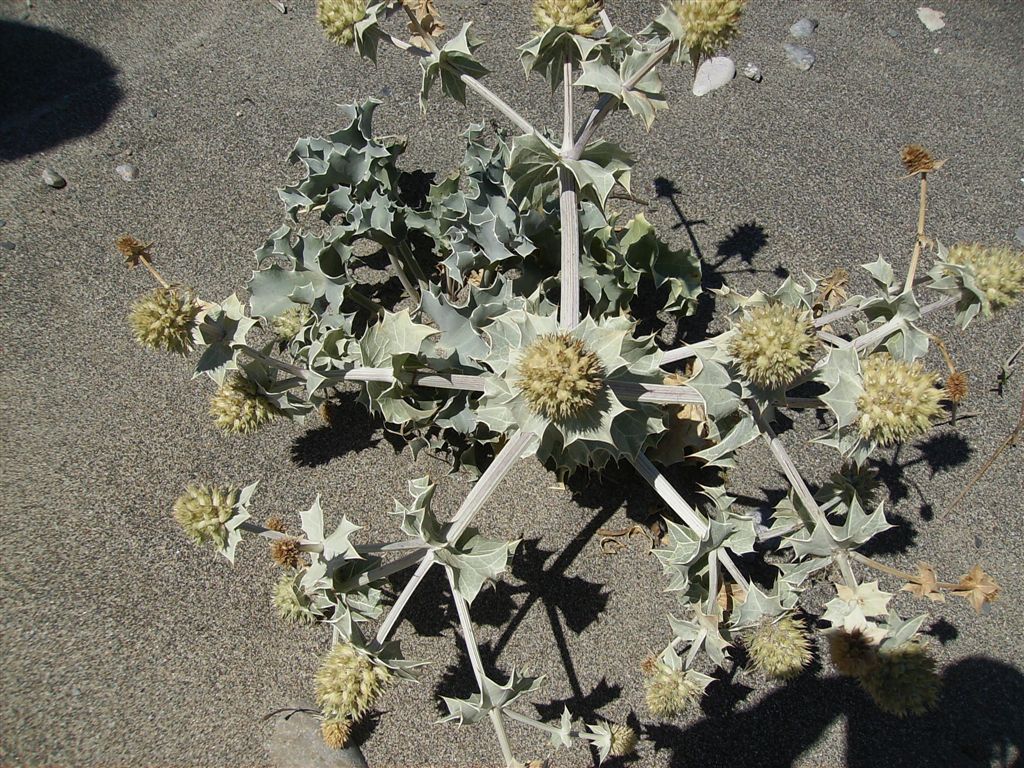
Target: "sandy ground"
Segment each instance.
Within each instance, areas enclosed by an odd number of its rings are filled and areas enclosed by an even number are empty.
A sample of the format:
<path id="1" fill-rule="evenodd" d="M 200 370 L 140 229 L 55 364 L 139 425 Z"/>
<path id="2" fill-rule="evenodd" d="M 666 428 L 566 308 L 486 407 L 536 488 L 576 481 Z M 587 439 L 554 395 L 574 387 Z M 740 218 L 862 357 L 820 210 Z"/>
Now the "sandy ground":
<path id="1" fill-rule="evenodd" d="M 377 129 L 411 138 L 405 166 L 445 173 L 458 161 L 462 126 L 492 117 L 480 103 L 433 102 L 426 118 L 417 111 L 418 70 L 398 53 L 384 50 L 376 68 L 325 42 L 313 20 L 313 2 L 288 0 L 287 16 L 261 0 L 0 3 L 0 265 L 3 533 L 0 537 L 0 765 L 234 766 L 267 764 L 268 713 L 305 697 L 327 632 L 282 627 L 267 602 L 274 569 L 258 546 L 243 546 L 235 567 L 187 543 L 168 515 L 170 503 L 190 479 L 262 484 L 254 512 L 296 517 L 319 492 L 329 516 L 349 515 L 373 538 L 391 532 L 385 512 L 412 477 L 444 470 L 434 461 L 397 454 L 353 401 L 342 409 L 343 428 L 280 424 L 244 441 L 220 435 L 205 416 L 210 385 L 190 380 L 190 364 L 137 349 L 123 319 L 147 279 L 120 266 L 112 242 L 125 231 L 154 242 L 162 270 L 216 300 L 239 288 L 253 265 L 251 253 L 284 215 L 273 190 L 296 175 L 285 159 L 296 138 L 333 130 L 341 102 L 380 97 Z M 645 517 L 654 497 L 630 471 L 610 471 L 560 492 L 535 462 L 519 465 L 489 503 L 481 522 L 487 532 L 526 540 L 506 584 L 480 598 L 474 610 L 494 670 L 526 667 L 549 678 L 532 702 L 548 717 L 567 699 L 576 714 L 631 720 L 646 730 L 637 764 L 656 766 L 981 766 L 1019 764 L 1024 738 L 1021 447 L 1009 450 L 957 510 L 949 505 L 1019 417 L 1023 373 L 1000 395 L 992 390 L 1000 364 L 1022 340 L 1021 307 L 944 339 L 973 382 L 966 409 L 977 415 L 881 459 L 899 529 L 878 543 L 879 557 L 904 566 L 925 559 L 953 578 L 978 561 L 1005 587 L 1001 601 L 979 618 L 961 601 L 920 606 L 901 594 L 901 610 L 927 609 L 947 688 L 937 713 L 904 722 L 878 714 L 864 694 L 820 664 L 787 688 L 741 672 L 711 687 L 702 712 L 664 725 L 648 720 L 637 663 L 670 636 L 663 614 L 670 606 L 655 562 L 638 542 L 616 556 L 602 555 L 594 531 Z M 1024 5 L 1014 0 L 944 3 L 948 27 L 929 34 L 909 1 L 753 2 L 732 56 L 762 66 L 762 84 L 741 77 L 708 98 L 690 96 L 686 71 L 664 72 L 672 106 L 647 136 L 623 117 L 609 122 L 607 133 L 638 155 L 633 188 L 652 203 L 646 213 L 677 246 L 696 240 L 711 284 L 771 289 L 780 267 L 820 275 L 885 256 L 905 268 L 914 232 L 916 186 L 899 178 L 898 147 L 914 140 L 950 161 L 933 179 L 929 231 L 945 240 L 1009 241 L 1023 223 Z M 363 747 L 372 767 L 498 765 L 497 745 L 486 728 L 433 727 L 439 694 L 468 693 L 469 676 L 438 581 L 401 632 L 411 655 L 436 662 L 418 686 L 392 689 Z M 526 85 L 513 48 L 528 39 L 529 9 L 525 0 L 439 0 L 450 26 L 476 18 L 492 85 L 544 125 L 561 102 L 537 79 Z M 746 451 L 732 479 L 736 493 L 775 499 L 784 482 L 759 445 Z M 803 15 L 818 18 L 815 68 L 803 73 L 786 66 L 782 49 L 790 25 Z M 802 446 L 813 419 L 785 436 L 812 478 L 828 472 L 832 458 Z M 635 31 L 657 10 L 653 1 L 608 2 L 614 20 Z M 452 511 L 468 488 L 464 477 L 443 480 L 436 508 Z M 550 754 L 540 740 L 512 728 L 521 759 Z M 558 766 L 590 766 L 590 755 L 580 748 L 555 755 Z M 40 183 L 44 166 L 67 177 L 62 191 Z M 674 198 L 654 194 L 659 176 L 675 185 Z M 140 176 L 129 184 L 114 172 L 128 161 Z"/>

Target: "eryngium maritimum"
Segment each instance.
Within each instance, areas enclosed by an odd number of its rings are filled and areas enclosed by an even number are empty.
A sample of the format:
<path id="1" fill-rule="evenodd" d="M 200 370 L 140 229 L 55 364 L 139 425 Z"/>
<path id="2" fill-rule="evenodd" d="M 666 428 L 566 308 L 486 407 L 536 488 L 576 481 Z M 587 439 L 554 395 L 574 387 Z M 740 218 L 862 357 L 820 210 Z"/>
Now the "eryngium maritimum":
<path id="1" fill-rule="evenodd" d="M 347 718 L 358 721 L 374 704 L 390 677 L 388 668 L 376 664 L 367 656 L 359 651 L 349 643 L 341 642 L 336 644 L 323 661 L 315 676 L 315 687 L 317 702 L 327 718 Z"/>
<path id="2" fill-rule="evenodd" d="M 735 325 L 735 333 L 728 345 L 728 352 L 748 380 L 762 387 L 774 389 L 788 384 L 812 365 L 816 339 L 813 324 L 807 314 L 783 304 L 771 304 L 756 307 Z"/>
<path id="3" fill-rule="evenodd" d="M 129 318 L 135 337 L 141 345 L 155 349 L 161 349 L 184 355 L 192 349 L 192 330 L 199 307 L 191 295 L 185 294 L 172 287 L 167 288 L 159 287 L 151 294 L 141 298 L 133 305 Z"/>
<path id="4" fill-rule="evenodd" d="M 175 501 L 173 508 L 173 516 L 192 540 L 201 544 L 211 540 L 217 548 L 223 549 L 227 545 L 228 532 L 226 524 L 233 517 L 239 497 L 239 490 L 232 488 L 220 488 L 207 485 L 188 486 L 184 494 Z"/>
<path id="5" fill-rule="evenodd" d="M 776 622 L 767 620 L 755 629 L 747 645 L 754 664 L 769 677 L 782 680 L 791 679 L 797 675 L 805 668 L 812 658 L 805 623 L 800 619 L 787 616 Z"/>
<path id="6" fill-rule="evenodd" d="M 317 0 L 317 20 L 321 25 L 327 38 L 336 43 L 344 45 L 351 45 L 355 39 L 355 25 L 366 16 L 366 0 Z"/>
<path id="7" fill-rule="evenodd" d="M 863 391 L 856 402 L 860 414 L 858 426 L 861 435 L 884 446 L 902 442 L 926 432 L 942 410 L 939 404 L 944 396 L 943 391 L 935 386 L 935 377 L 924 369 L 920 362 L 908 363 L 895 359 L 887 353 L 876 353 L 862 362 Z"/>
<path id="8" fill-rule="evenodd" d="M 308 598 L 297 589 L 295 576 L 285 574 L 274 585 L 271 603 L 283 620 L 296 624 L 311 625 L 315 623 L 316 617 L 309 608 L 310 602 Z"/>
<path id="9" fill-rule="evenodd" d="M 622 757 L 632 754 L 635 750 L 639 739 L 636 730 L 627 724 L 620 724 L 618 723 L 611 726 L 611 742 L 609 754 L 614 757 Z"/>
<path id="10" fill-rule="evenodd" d="M 861 684 L 882 711 L 901 717 L 923 714 L 934 707 L 937 701 L 941 683 L 935 671 L 935 663 L 923 646 L 915 642 L 909 642 L 889 651 L 880 651 L 877 655 L 875 664 L 860 677 Z"/>
<path id="11" fill-rule="evenodd" d="M 249 434 L 279 415 L 279 411 L 269 400 L 259 393 L 255 385 L 236 373 L 229 377 L 211 399 L 210 412 L 217 426 L 227 432 Z"/>
<path id="12" fill-rule="evenodd" d="M 658 660 L 650 668 L 645 679 L 646 701 L 651 713 L 658 717 L 665 718 L 675 717 L 697 702 L 703 693 L 702 686 L 689 678 L 686 671 L 681 669 L 673 669 Z"/>
<path id="13" fill-rule="evenodd" d="M 838 630 L 828 634 L 829 649 L 833 664 L 840 673 L 846 676 L 859 677 L 865 674 L 875 665 L 878 648 L 864 634 L 856 630 L 849 632 L 842 630 Z"/>
<path id="14" fill-rule="evenodd" d="M 351 723 L 347 719 L 341 718 L 331 718 L 323 721 L 321 725 L 321 734 L 324 741 L 327 746 L 332 749 L 341 749 L 346 745 L 349 739 L 351 728 Z"/>
<path id="15" fill-rule="evenodd" d="M 275 333 L 284 340 L 291 340 L 299 333 L 308 321 L 311 315 L 309 305 L 305 304 L 297 304 L 271 319 L 271 325 Z"/>
<path id="16" fill-rule="evenodd" d="M 281 567 L 295 569 L 301 565 L 301 545 L 299 540 L 291 537 L 273 539 L 270 544 L 270 550 L 272 559 Z"/>
<path id="17" fill-rule="evenodd" d="M 600 360 L 595 353 L 587 349 L 582 340 L 566 333 L 554 333 L 537 338 L 524 352 L 518 363 L 518 378 L 514 383 L 523 394 L 531 410 L 555 422 L 563 421 L 576 415 L 593 404 L 603 384 L 604 371 Z"/>
<path id="18" fill-rule="evenodd" d="M 535 0 L 533 8 L 534 21 L 538 29 L 543 32 L 552 27 L 556 26 L 569 28 L 574 34 L 585 36 L 592 34 L 600 24 L 598 15 L 602 8 L 603 4 L 600 0 Z"/>
<path id="19" fill-rule="evenodd" d="M 739 33 L 738 25 L 746 0 L 675 0 L 674 9 L 685 29 L 684 45 L 689 49 L 692 57 L 702 57 L 711 56 L 728 45 Z"/>
<path id="20" fill-rule="evenodd" d="M 996 309 L 1013 304 L 1024 289 L 1024 252 L 1015 252 L 1007 247 L 988 247 L 974 243 L 962 243 L 951 246 L 946 259 L 949 263 L 971 268 L 974 273 L 978 288 L 984 293 L 992 308 Z"/>

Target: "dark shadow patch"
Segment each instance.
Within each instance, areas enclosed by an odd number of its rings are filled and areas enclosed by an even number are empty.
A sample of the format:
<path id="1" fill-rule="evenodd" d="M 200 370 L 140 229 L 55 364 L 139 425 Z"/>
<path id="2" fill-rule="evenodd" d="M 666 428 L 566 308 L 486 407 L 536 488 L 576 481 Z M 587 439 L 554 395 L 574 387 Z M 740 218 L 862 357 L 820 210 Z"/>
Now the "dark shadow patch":
<path id="1" fill-rule="evenodd" d="M 328 415 L 328 423 L 305 432 L 294 440 L 291 447 L 291 455 L 293 463 L 305 467 L 318 467 L 352 452 L 356 452 L 375 447 L 380 441 L 381 421 L 372 415 L 358 402 L 356 393 L 344 392 L 325 404 Z"/>
<path id="2" fill-rule="evenodd" d="M 43 151 L 73 139 L 91 134 L 102 127 L 123 96 L 117 81 L 118 71 L 102 53 L 62 34 L 25 24 L 0 20 L 0 156 L 1 160 L 12 160 Z"/>

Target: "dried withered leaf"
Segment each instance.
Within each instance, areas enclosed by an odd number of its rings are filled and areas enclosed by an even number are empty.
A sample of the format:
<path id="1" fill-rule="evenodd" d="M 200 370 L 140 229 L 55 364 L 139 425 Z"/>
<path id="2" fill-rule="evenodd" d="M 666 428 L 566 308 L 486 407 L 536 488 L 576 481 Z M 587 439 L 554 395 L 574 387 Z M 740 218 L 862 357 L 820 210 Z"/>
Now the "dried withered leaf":
<path id="1" fill-rule="evenodd" d="M 964 597 L 968 600 L 977 612 L 981 613 L 983 605 L 997 599 L 1001 589 L 997 582 L 984 572 L 979 565 L 974 565 L 970 572 L 962 577 L 958 586 L 953 590 L 954 594 Z"/>
<path id="2" fill-rule="evenodd" d="M 421 29 L 435 40 L 445 31 L 445 26 L 440 17 L 433 0 L 403 0 L 404 5 L 410 10 L 417 20 L 418 26 L 410 21 L 409 30 L 411 35 L 410 42 L 419 47 L 428 48 L 429 44 L 420 33 Z"/>
<path id="3" fill-rule="evenodd" d="M 914 581 L 908 583 L 902 587 L 902 591 L 907 591 L 919 597 L 925 597 L 936 602 L 944 602 L 946 596 L 938 589 L 938 582 L 934 567 L 928 563 L 918 562 L 918 573 Z"/>

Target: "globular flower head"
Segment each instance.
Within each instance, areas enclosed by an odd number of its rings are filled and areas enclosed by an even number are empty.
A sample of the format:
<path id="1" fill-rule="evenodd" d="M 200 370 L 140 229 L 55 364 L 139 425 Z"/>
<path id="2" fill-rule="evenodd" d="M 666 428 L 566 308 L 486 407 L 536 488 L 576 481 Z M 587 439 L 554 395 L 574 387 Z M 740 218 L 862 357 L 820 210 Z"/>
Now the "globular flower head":
<path id="1" fill-rule="evenodd" d="M 587 348 L 582 340 L 566 333 L 553 333 L 539 337 L 527 347 L 518 363 L 518 378 L 514 383 L 523 394 L 531 410 L 555 422 L 561 422 L 578 414 L 593 404 L 603 385 L 604 369 L 598 356 Z"/>
<path id="2" fill-rule="evenodd" d="M 279 415 L 279 409 L 259 392 L 255 385 L 239 374 L 233 374 L 218 389 L 211 401 L 210 412 L 217 426 L 227 432 L 249 434 Z"/>
<path id="3" fill-rule="evenodd" d="M 285 521 L 276 515 L 272 515 L 265 521 L 264 526 L 268 529 L 280 533 L 284 533 L 286 530 Z"/>
<path id="4" fill-rule="evenodd" d="M 935 377 L 924 369 L 920 362 L 909 363 L 895 359 L 887 353 L 879 353 L 870 356 L 862 363 L 863 391 L 856 402 L 860 414 L 858 426 L 861 435 L 882 445 L 890 445 L 910 439 L 926 432 L 942 410 L 939 404 L 945 393 L 935 385 Z"/>
<path id="5" fill-rule="evenodd" d="M 542 33 L 554 26 L 569 28 L 573 34 L 584 36 L 590 35 L 599 27 L 600 23 L 598 15 L 602 9 L 603 4 L 602 0 L 534 0 L 533 11 L 534 20 L 537 27 Z"/>
<path id="6" fill-rule="evenodd" d="M 813 364 L 816 337 L 813 324 L 808 314 L 780 303 L 757 306 L 735 325 L 735 332 L 729 343 L 728 351 L 748 380 L 762 387 L 774 389 L 790 383 Z"/>
<path id="7" fill-rule="evenodd" d="M 958 404 L 964 400 L 969 392 L 969 385 L 967 377 L 962 371 L 954 371 L 948 376 L 945 386 L 945 394 L 949 401 L 954 404 Z"/>
<path id="8" fill-rule="evenodd" d="M 703 692 L 702 686 L 688 676 L 685 670 L 672 668 L 660 661 L 646 666 L 645 675 L 646 702 L 652 714 L 661 718 L 669 718 L 674 717 L 685 711 L 699 700 Z"/>
<path id="9" fill-rule="evenodd" d="M 316 616 L 310 608 L 310 599 L 297 588 L 295 577 L 286 574 L 275 583 L 272 595 L 272 605 L 278 612 L 282 619 L 291 623 L 306 625 L 313 625 L 316 621 Z"/>
<path id="10" fill-rule="evenodd" d="M 754 664 L 769 677 L 781 680 L 791 679 L 800 673 L 807 665 L 812 657 L 805 624 L 802 619 L 786 616 L 777 621 L 766 620 L 755 629 L 750 638 L 747 646 Z"/>
<path id="11" fill-rule="evenodd" d="M 930 173 L 937 170 L 945 164 L 946 160 L 937 160 L 932 156 L 930 152 L 920 145 L 913 144 L 905 146 L 901 149 L 901 160 L 908 174 Z"/>
<path id="12" fill-rule="evenodd" d="M 347 718 L 355 721 L 362 717 L 374 704 L 391 676 L 390 670 L 376 663 L 350 643 L 342 642 L 335 645 L 323 661 L 315 676 L 315 690 L 318 704 L 327 718 Z"/>
<path id="13" fill-rule="evenodd" d="M 639 740 L 636 730 L 627 724 L 620 724 L 616 723 L 611 725 L 611 742 L 609 754 L 614 757 L 622 757 L 632 754 L 635 750 Z"/>
<path id="14" fill-rule="evenodd" d="M 133 306 L 128 319 L 137 340 L 141 345 L 184 355 L 192 349 L 192 332 L 200 307 L 191 295 L 183 293 L 172 287 L 167 288 L 159 287 L 151 294 L 140 298 Z"/>
<path id="15" fill-rule="evenodd" d="M 225 524 L 234 516 L 239 498 L 239 489 L 217 487 L 206 485 L 189 485 L 186 490 L 175 502 L 173 508 L 173 516 L 192 540 L 200 544 L 211 540 L 220 549 L 226 546 L 229 532 Z"/>
<path id="16" fill-rule="evenodd" d="M 351 730 L 351 725 L 350 721 L 344 718 L 329 718 L 322 721 L 321 726 L 321 734 L 325 744 L 332 749 L 342 749 L 348 742 Z"/>
<path id="17" fill-rule="evenodd" d="M 355 25 L 366 16 L 366 0 L 317 0 L 317 20 L 322 27 L 327 38 L 336 43 L 344 45 L 352 45 L 355 39 Z"/>
<path id="18" fill-rule="evenodd" d="M 970 268 L 973 272 L 978 287 L 984 294 L 993 310 L 1013 304 L 1024 289 L 1024 252 L 1015 252 L 1011 248 L 995 246 L 989 247 L 974 243 L 962 243 L 951 246 L 946 259 L 949 263 Z"/>
<path id="19" fill-rule="evenodd" d="M 923 714 L 934 707 L 937 701 L 941 683 L 935 669 L 935 662 L 920 643 L 911 641 L 891 650 L 880 650 L 875 663 L 860 679 L 861 684 L 882 711 L 901 717 Z"/>
<path id="20" fill-rule="evenodd" d="M 684 45 L 689 49 L 692 59 L 711 56 L 728 45 L 739 33 L 738 23 L 747 0 L 675 0 L 674 9 L 685 30 Z"/>
<path id="21" fill-rule="evenodd" d="M 857 630 L 850 631 L 838 630 L 828 634 L 829 649 L 833 664 L 840 673 L 846 676 L 859 677 L 865 674 L 875 666 L 878 649 L 865 634 Z"/>
<path id="22" fill-rule="evenodd" d="M 270 548 L 272 558 L 280 567 L 295 569 L 301 565 L 301 558 L 302 552 L 299 540 L 292 537 L 278 538 L 271 541 Z"/>
<path id="23" fill-rule="evenodd" d="M 116 241 L 116 247 L 124 259 L 126 265 L 130 268 L 137 266 L 142 259 L 151 260 L 149 253 L 150 245 L 143 243 L 133 236 L 125 234 L 119 237 Z"/>
<path id="24" fill-rule="evenodd" d="M 282 339 L 291 340 L 299 333 L 309 320 L 311 315 L 309 304 L 295 304 L 271 320 L 271 325 L 275 333 Z"/>

